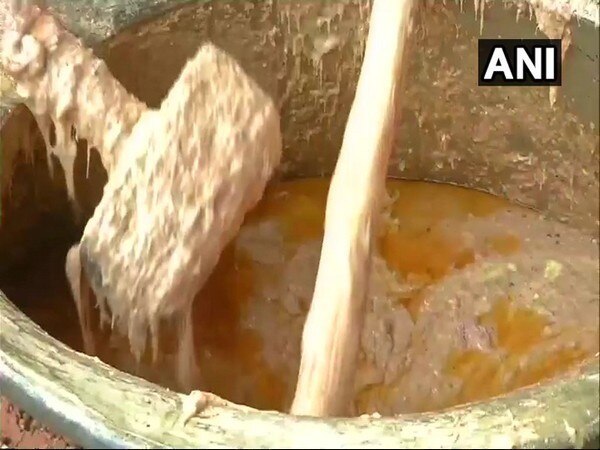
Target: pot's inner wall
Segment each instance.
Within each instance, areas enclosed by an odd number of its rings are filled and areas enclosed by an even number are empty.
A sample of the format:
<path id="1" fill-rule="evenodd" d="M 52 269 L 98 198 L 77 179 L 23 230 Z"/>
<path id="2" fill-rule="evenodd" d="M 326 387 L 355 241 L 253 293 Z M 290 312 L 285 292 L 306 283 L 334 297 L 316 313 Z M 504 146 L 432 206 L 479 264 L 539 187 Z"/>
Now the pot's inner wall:
<path id="1" fill-rule="evenodd" d="M 462 13 L 452 1 L 420 12 L 413 38 L 396 148 L 389 173 L 402 178 L 448 182 L 488 191 L 548 212 L 552 217 L 563 218 L 587 233 L 597 234 L 598 206 L 598 102 L 597 29 L 583 25 L 573 27 L 574 44 L 565 59 L 564 88 L 554 109 L 550 107 L 547 88 L 479 88 L 476 84 L 476 45 L 480 25 L 468 3 Z M 194 5 L 128 31 L 98 49 L 113 72 L 128 89 L 153 106 L 157 106 L 185 62 L 204 40 L 210 39 L 234 54 L 281 106 L 285 144 L 285 160 L 280 175 L 291 178 L 329 174 L 333 169 L 358 72 L 367 27 L 361 25 L 368 12 L 363 3 L 353 2 L 329 6 L 307 1 L 297 5 L 278 3 L 215 2 Z M 12 296 L 19 306 L 43 322 L 42 303 L 51 302 L 73 319 L 76 314 L 61 274 L 66 248 L 78 238 L 82 226 L 72 220 L 66 199 L 62 172 L 56 163 L 58 175 L 53 183 L 49 176 L 41 141 L 29 114 L 21 108 L 3 129 L 3 167 L 13 167 L 10 192 L 4 172 L 2 229 L 0 233 L 2 283 L 36 271 L 55 287 L 51 296 L 34 290 L 22 300 Z M 92 214 L 106 177 L 93 150 L 88 172 L 86 146 L 82 142 L 76 163 L 76 195 L 86 217 Z M 525 15 L 516 25 L 514 8 L 494 7 L 486 9 L 484 37 L 535 37 L 535 23 Z M 79 350 L 81 337 L 75 332 L 60 337 Z M 47 317 L 46 324 L 59 330 L 62 325 Z M 41 259 L 52 269 L 45 270 L 43 264 L 30 264 Z"/>
<path id="2" fill-rule="evenodd" d="M 463 13 L 457 2 L 422 2 L 412 38 L 407 79 L 397 131 L 397 144 L 390 166 L 390 175 L 408 179 L 448 182 L 483 190 L 532 206 L 598 234 L 599 89 L 599 30 L 587 22 L 569 24 L 572 37 L 564 65 L 563 86 L 554 109 L 550 105 L 547 88 L 477 87 L 477 43 L 481 22 L 474 12 L 472 2 L 462 2 Z M 211 40 L 234 55 L 267 92 L 276 99 L 281 108 L 285 150 L 282 174 L 297 176 L 312 176 L 332 173 L 359 70 L 367 30 L 368 2 L 240 2 L 199 2 L 128 30 L 102 45 L 98 52 L 125 87 L 152 106 L 158 105 L 186 61 L 204 41 Z M 518 8 L 499 1 L 486 6 L 482 37 L 544 37 L 526 9 L 516 21 Z M 5 192 L 15 151 L 8 142 L 4 151 L 3 188 Z"/>
<path id="3" fill-rule="evenodd" d="M 455 2 L 431 2 L 436 6 L 421 9 L 412 38 L 407 79 L 398 128 L 396 149 L 390 165 L 390 175 L 409 179 L 442 181 L 485 190 L 566 218 L 597 233 L 598 212 L 598 29 L 588 23 L 572 22 L 572 44 L 566 55 L 562 92 L 554 109 L 550 105 L 548 88 L 481 88 L 477 86 L 477 42 L 480 26 L 471 2 L 463 2 L 464 13 Z M 186 60 L 202 41 L 210 39 L 237 57 L 245 68 L 281 105 L 286 153 L 284 173 L 310 176 L 331 173 L 340 144 L 360 64 L 367 27 L 368 2 L 348 1 L 323 5 L 319 2 L 265 2 L 260 4 L 243 2 L 218 2 L 186 8 L 162 20 L 142 26 L 117 38 L 103 52 L 115 74 L 131 91 L 157 106 Z M 482 37 L 544 37 L 526 10 L 516 22 L 517 8 L 494 2 L 486 8 Z"/>

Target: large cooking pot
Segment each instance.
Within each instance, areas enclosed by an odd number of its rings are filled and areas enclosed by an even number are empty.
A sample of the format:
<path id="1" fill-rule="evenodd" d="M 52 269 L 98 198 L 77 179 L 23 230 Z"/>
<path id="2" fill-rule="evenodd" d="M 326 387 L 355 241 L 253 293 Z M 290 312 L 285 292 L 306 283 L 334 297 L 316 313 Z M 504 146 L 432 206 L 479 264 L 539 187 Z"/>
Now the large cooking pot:
<path id="1" fill-rule="evenodd" d="M 534 37 L 540 33 L 525 1 L 441 2 L 420 0 L 415 33 L 411 36 L 408 81 L 389 174 L 402 178 L 452 183 L 493 193 L 537 209 L 598 238 L 599 207 L 598 140 L 599 71 L 598 7 L 595 1 L 531 1 L 553 11 L 575 10 L 569 29 L 572 42 L 564 64 L 563 85 L 553 106 L 547 88 L 478 88 L 477 83 L 477 39 L 481 37 Z M 312 419 L 259 410 L 226 403 L 184 425 L 178 421 L 183 396 L 120 371 L 96 359 L 77 352 L 46 334 L 0 292 L 0 391 L 42 421 L 87 447 L 254 447 L 524 448 L 599 447 L 599 355 L 560 377 L 489 400 L 437 412 L 385 418 Z M 369 15 L 368 0 L 311 1 L 51 0 L 46 1 L 66 26 L 95 48 L 116 76 L 133 94 L 156 107 L 184 63 L 207 38 L 235 55 L 250 74 L 279 102 L 286 152 L 279 176 L 323 175 L 332 172 L 359 70 Z M 45 165 L 32 163 L 46 159 L 32 118 L 23 107 L 9 108 L 10 80 L 2 80 L 2 227 L 0 231 L 0 271 L 20 263 L 70 215 L 63 188 L 50 181 Z M 85 216 L 91 214 L 106 179 L 98 166 L 77 197 Z"/>

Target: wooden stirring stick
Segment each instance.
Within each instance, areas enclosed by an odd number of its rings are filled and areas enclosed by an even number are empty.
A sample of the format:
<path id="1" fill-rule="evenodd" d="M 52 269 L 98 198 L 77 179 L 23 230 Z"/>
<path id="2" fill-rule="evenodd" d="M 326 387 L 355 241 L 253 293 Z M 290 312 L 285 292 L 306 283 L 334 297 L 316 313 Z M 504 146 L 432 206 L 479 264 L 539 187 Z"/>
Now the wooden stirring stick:
<path id="1" fill-rule="evenodd" d="M 380 211 L 393 135 L 395 97 L 414 0 L 374 0 L 364 59 L 353 104 L 348 119 L 341 149 L 328 194 L 323 244 L 313 299 L 303 332 L 301 361 L 295 397 L 290 412 L 297 415 L 332 416 L 348 414 L 354 381 L 360 337 L 363 328 L 365 300 L 369 277 L 372 242 Z"/>

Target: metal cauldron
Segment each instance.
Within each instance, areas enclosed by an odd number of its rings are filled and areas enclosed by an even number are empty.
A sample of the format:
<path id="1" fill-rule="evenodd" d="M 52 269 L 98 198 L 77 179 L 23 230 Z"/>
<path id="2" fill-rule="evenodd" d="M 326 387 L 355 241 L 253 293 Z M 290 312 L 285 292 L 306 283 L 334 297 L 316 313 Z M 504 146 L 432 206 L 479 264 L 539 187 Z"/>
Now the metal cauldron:
<path id="1" fill-rule="evenodd" d="M 536 25 L 525 2 L 500 0 L 484 3 L 484 21 L 481 29 L 481 2 L 461 2 L 420 0 L 416 31 L 411 38 L 409 75 L 389 174 L 403 178 L 452 183 L 500 195 L 535 208 L 598 237 L 599 199 L 599 123 L 598 7 L 596 2 L 545 1 L 546 5 L 578 4 L 570 28 L 573 41 L 564 64 L 563 83 L 556 105 L 550 106 L 548 88 L 478 88 L 477 83 L 477 38 L 482 37 L 535 37 Z M 179 394 L 114 369 L 94 358 L 79 354 L 46 334 L 0 293 L 0 390 L 47 424 L 87 447 L 280 447 L 547 448 L 598 446 L 599 422 L 599 360 L 597 356 L 583 366 L 552 380 L 487 401 L 438 412 L 389 418 L 309 419 L 226 404 L 208 417 L 197 417 L 184 426 L 177 421 L 182 402 Z M 204 40 L 210 39 L 236 56 L 252 77 L 279 102 L 286 155 L 278 177 L 329 174 L 333 169 L 360 67 L 369 14 L 369 0 L 308 1 L 56 0 L 47 2 L 67 27 L 94 47 L 123 85 L 150 105 L 157 106 L 185 62 Z M 39 148 L 32 119 L 23 106 L 0 111 L 2 127 L 2 226 L 0 230 L 0 270 L 15 265 L 49 235 L 53 218 L 70 214 L 63 190 L 50 180 L 43 165 L 24 164 L 23 145 Z M 91 215 L 104 181 L 101 167 L 95 167 L 97 175 L 77 197 L 85 214 Z M 20 173 L 13 169 L 21 161 Z"/>

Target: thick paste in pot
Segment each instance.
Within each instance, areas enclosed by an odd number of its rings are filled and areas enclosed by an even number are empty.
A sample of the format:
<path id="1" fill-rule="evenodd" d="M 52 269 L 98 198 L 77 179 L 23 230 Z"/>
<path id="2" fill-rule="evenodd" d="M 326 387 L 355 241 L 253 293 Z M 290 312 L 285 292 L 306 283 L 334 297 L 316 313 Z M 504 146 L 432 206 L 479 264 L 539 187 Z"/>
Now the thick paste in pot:
<path id="1" fill-rule="evenodd" d="M 552 377 L 599 352 L 598 242 L 589 236 L 487 194 L 447 185 L 389 180 L 387 187 L 389 199 L 385 214 L 387 224 L 378 240 L 367 304 L 368 311 L 362 335 L 359 369 L 353 398 L 356 414 L 378 412 L 384 415 L 403 412 L 425 411 L 483 399 Z M 260 408 L 287 410 L 292 400 L 299 361 L 302 328 L 312 295 L 318 263 L 328 179 L 306 179 L 274 184 L 247 218 L 234 242 L 229 245 L 193 305 L 194 352 L 201 370 L 192 387 L 209 391 L 231 400 Z M 54 267 L 44 261 L 52 257 L 50 253 L 31 267 L 0 281 L 4 291 L 16 301 L 25 300 L 18 306 L 56 337 L 79 349 L 77 318 L 62 271 L 60 254 Z M 167 323 L 162 326 L 159 360 L 153 364 L 148 353 L 139 366 L 129 351 L 128 340 L 95 324 L 93 330 L 99 357 L 112 365 L 172 388 L 177 388 L 176 328 Z"/>

